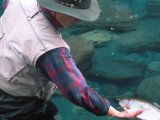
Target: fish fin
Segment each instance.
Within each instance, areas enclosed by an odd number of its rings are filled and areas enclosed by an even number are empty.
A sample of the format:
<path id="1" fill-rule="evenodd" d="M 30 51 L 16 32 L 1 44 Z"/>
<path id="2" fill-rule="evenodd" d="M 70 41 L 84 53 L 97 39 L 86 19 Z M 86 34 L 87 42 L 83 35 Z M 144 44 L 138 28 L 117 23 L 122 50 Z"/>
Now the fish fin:
<path id="1" fill-rule="evenodd" d="M 128 111 L 127 107 L 123 107 L 124 110 L 128 112 Z"/>
<path id="2" fill-rule="evenodd" d="M 160 108 L 160 104 L 159 104 L 155 102 L 154 101 L 153 105 L 159 108 Z"/>
<path id="3" fill-rule="evenodd" d="M 130 112 L 130 108 L 127 106 L 123 107 L 123 108 L 126 112 Z"/>
<path id="4" fill-rule="evenodd" d="M 120 103 L 121 99 L 119 98 L 116 98 Z"/>

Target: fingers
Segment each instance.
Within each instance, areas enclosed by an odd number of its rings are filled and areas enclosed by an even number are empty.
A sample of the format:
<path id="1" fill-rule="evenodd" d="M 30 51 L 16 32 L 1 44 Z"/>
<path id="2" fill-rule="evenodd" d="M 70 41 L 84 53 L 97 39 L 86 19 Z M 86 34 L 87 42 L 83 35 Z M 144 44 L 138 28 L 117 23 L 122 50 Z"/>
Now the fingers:
<path id="1" fill-rule="evenodd" d="M 132 118 L 137 116 L 143 112 L 141 109 L 134 110 L 134 111 L 129 109 L 127 106 L 123 108 L 128 114 L 130 118 L 131 116 Z"/>
<path id="2" fill-rule="evenodd" d="M 116 115 L 120 118 L 134 118 L 143 112 L 142 110 L 138 110 L 131 112 L 123 111 L 118 114 L 120 115 Z M 127 110 L 128 110 L 128 109 L 127 108 Z"/>
<path id="3" fill-rule="evenodd" d="M 136 116 L 142 113 L 144 111 L 140 110 L 135 110 L 137 111 L 133 112 L 134 116 Z"/>
<path id="4" fill-rule="evenodd" d="M 127 110 L 130 110 L 126 107 L 123 108 L 123 109 L 128 112 L 130 112 Z"/>
<path id="5" fill-rule="evenodd" d="M 127 119 L 128 118 L 134 118 L 143 112 L 142 110 L 135 110 L 137 111 L 129 112 L 128 113 Z"/>

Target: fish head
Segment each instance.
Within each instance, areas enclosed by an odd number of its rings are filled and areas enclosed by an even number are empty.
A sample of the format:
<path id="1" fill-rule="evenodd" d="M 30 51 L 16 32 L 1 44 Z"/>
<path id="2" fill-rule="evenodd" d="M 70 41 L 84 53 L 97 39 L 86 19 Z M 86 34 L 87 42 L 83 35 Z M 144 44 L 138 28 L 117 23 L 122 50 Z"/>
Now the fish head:
<path id="1" fill-rule="evenodd" d="M 130 100 L 128 99 L 123 99 L 125 100 L 121 100 L 119 103 L 119 105 L 123 108 L 129 109 L 131 107 L 129 106 Z"/>

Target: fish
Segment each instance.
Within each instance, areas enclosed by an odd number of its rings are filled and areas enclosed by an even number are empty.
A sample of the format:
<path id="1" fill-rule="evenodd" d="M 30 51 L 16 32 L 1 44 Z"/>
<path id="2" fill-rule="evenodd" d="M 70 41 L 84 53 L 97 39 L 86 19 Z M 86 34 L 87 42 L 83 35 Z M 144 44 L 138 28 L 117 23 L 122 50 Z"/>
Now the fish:
<path id="1" fill-rule="evenodd" d="M 133 98 L 126 98 L 120 99 L 116 98 L 119 100 L 119 104 L 121 108 L 128 112 L 131 112 L 139 109 L 143 111 L 141 114 L 136 117 L 139 120 L 160 120 L 160 109 L 154 105 L 147 101 L 139 99 Z"/>

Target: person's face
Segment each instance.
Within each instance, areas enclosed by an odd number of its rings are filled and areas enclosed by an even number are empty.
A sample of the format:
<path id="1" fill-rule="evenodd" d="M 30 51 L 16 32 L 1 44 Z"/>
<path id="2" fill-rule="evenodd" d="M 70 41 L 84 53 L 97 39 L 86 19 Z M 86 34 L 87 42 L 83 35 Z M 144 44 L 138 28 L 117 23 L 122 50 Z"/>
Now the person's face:
<path id="1" fill-rule="evenodd" d="M 66 15 L 61 13 L 53 12 L 51 12 L 51 15 L 55 18 L 58 23 L 64 27 L 67 27 L 72 25 L 73 24 L 78 23 L 76 22 L 81 21 L 71 16 Z"/>

